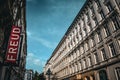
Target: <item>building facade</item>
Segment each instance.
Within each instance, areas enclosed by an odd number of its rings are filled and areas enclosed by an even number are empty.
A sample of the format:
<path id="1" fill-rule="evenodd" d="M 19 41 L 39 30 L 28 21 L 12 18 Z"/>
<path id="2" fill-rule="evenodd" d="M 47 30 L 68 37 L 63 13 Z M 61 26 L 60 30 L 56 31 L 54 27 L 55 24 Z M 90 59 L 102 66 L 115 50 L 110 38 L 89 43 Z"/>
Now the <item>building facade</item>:
<path id="1" fill-rule="evenodd" d="M 119 80 L 120 78 L 120 0 L 86 0 L 85 4 L 83 6 L 76 17 L 73 22 L 70 26 L 58 45 L 47 62 L 44 69 L 44 75 L 47 77 L 45 78 L 49 77 L 46 75 L 47 70 L 50 69 L 52 73 L 51 78 L 51 80 Z"/>
<path id="2" fill-rule="evenodd" d="M 0 80 L 24 80 L 25 67 L 26 61 L 27 50 L 27 46 L 26 29 L 26 0 L 0 0 Z M 12 63 L 7 63 L 5 62 L 7 53 L 8 51 L 8 46 L 10 41 L 10 37 L 13 26 L 16 26 L 16 28 L 21 28 L 20 35 L 19 37 L 17 34 L 14 34 L 14 39 L 15 39 L 15 35 L 17 35 L 16 38 L 20 38 L 19 42 L 18 43 L 14 41 L 10 44 L 16 45 L 19 44 L 18 52 L 16 56 L 17 59 L 16 60 L 17 65 L 13 65 Z M 11 50 L 13 50 L 12 48 Z M 15 49 L 14 50 L 15 52 Z"/>
<path id="3" fill-rule="evenodd" d="M 33 70 L 26 70 L 25 75 L 25 76 L 24 80 L 33 80 Z"/>

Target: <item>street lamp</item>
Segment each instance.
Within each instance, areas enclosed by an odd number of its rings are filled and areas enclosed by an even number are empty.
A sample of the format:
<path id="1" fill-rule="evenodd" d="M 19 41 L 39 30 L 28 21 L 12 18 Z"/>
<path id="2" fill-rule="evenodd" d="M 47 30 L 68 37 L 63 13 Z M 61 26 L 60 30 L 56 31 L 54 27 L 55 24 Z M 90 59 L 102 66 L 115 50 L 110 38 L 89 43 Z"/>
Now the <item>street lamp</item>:
<path id="1" fill-rule="evenodd" d="M 49 68 L 46 73 L 47 76 L 48 74 L 48 80 L 50 80 L 50 75 L 52 75 L 52 73 L 50 69 L 51 68 Z"/>

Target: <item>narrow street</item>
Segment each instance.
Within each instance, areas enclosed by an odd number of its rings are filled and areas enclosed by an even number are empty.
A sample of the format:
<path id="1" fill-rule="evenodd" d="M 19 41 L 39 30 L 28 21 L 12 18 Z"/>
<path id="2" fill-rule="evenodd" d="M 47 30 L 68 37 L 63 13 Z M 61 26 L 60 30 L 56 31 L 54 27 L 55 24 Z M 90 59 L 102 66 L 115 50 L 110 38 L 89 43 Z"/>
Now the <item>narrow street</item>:
<path id="1" fill-rule="evenodd" d="M 120 0 L 0 0 L 0 80 L 120 80 Z"/>

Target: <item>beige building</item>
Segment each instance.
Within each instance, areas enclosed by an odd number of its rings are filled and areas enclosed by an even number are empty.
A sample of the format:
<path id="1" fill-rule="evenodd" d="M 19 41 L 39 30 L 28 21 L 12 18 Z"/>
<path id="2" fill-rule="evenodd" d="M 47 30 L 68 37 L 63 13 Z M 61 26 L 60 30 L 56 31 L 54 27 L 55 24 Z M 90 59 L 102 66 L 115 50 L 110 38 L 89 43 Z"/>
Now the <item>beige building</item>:
<path id="1" fill-rule="evenodd" d="M 48 76 L 46 74 L 47 71 L 50 67 L 51 73 L 52 71 L 51 80 L 120 80 L 120 0 L 86 0 L 85 4 L 83 6 L 71 25 L 65 34 L 56 48 L 47 62 L 44 69 L 44 73 L 46 77 L 46 80 L 48 79 Z"/>

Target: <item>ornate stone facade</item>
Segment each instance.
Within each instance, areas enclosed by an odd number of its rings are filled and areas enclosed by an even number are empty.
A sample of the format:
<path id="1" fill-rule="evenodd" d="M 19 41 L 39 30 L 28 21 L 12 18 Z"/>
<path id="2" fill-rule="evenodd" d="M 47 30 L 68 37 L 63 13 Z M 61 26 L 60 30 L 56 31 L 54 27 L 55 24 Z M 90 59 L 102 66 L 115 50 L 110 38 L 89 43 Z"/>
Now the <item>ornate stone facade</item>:
<path id="1" fill-rule="evenodd" d="M 44 74 L 50 67 L 50 69 L 52 72 L 51 80 L 55 79 L 56 80 L 119 80 L 120 78 L 120 1 L 118 0 L 86 0 L 85 4 L 83 6 L 71 25 L 65 34 L 47 62 L 44 69 Z"/>

